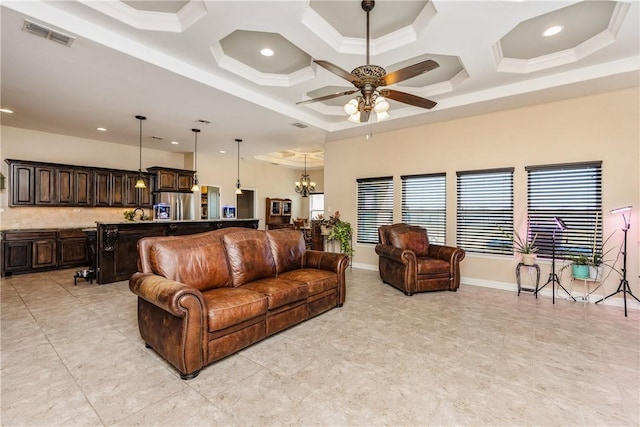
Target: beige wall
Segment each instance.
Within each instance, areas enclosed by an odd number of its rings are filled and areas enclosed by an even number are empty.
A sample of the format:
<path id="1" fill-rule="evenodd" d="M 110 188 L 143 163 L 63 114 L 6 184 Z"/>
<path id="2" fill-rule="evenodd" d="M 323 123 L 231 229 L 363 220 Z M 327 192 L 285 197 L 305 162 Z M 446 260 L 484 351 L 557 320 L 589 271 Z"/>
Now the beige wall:
<path id="1" fill-rule="evenodd" d="M 128 170 L 137 170 L 139 164 L 138 147 L 123 145 L 3 126 L 0 130 L 0 156 L 2 160 L 0 170 L 8 178 L 6 159 L 16 159 L 123 169 Z M 82 227 L 94 225 L 96 221 L 121 221 L 124 208 L 58 208 L 26 207 L 8 208 L 8 190 L 0 190 L 0 229 L 64 227 Z M 256 192 L 256 217 L 260 219 L 260 228 L 264 228 L 265 197 L 291 198 L 293 202 L 292 216 L 305 216 L 303 209 L 308 209 L 294 189 L 294 182 L 299 179 L 301 171 L 260 162 L 240 160 L 240 176 L 242 187 Z M 198 177 L 201 185 L 213 185 L 221 188 L 221 205 L 235 205 L 235 186 L 237 175 L 237 164 L 235 156 L 198 152 Z M 142 167 L 158 166 L 193 169 L 193 153 L 172 153 L 144 148 L 143 153 Z M 311 176 L 318 185 L 318 192 L 323 188 L 322 171 L 311 171 Z"/>
<path id="2" fill-rule="evenodd" d="M 356 178 L 394 175 L 394 222 L 401 222 L 401 198 L 400 175 L 424 173 L 447 172 L 447 244 L 456 245 L 456 171 L 503 167 L 514 167 L 514 219 L 516 227 L 525 224 L 527 190 L 525 166 L 571 162 L 603 160 L 603 207 L 605 213 L 613 208 L 629 205 L 634 207 L 628 246 L 628 278 L 635 294 L 640 295 L 638 283 L 640 187 L 638 170 L 640 156 L 639 105 L 639 92 L 636 88 L 444 122 L 378 134 L 368 141 L 363 137 L 325 143 L 325 204 L 328 212 L 339 210 L 344 219 L 356 225 Z M 514 269 L 519 259 L 515 257 L 468 255 L 462 264 L 462 274 L 467 283 L 509 288 L 515 283 Z M 378 261 L 373 245 L 355 245 L 354 266 L 376 269 Z M 604 214 L 604 236 L 617 230 L 615 246 L 622 241 L 621 217 Z M 614 273 L 610 275 L 599 294 L 606 295 L 616 290 L 621 277 Z M 546 282 L 551 264 L 542 260 L 541 284 Z M 565 287 L 572 282 L 566 273 L 561 280 Z M 581 286 L 576 283 L 573 291 L 581 291 Z M 360 162 L 353 162 L 353 158 L 362 158 Z"/>

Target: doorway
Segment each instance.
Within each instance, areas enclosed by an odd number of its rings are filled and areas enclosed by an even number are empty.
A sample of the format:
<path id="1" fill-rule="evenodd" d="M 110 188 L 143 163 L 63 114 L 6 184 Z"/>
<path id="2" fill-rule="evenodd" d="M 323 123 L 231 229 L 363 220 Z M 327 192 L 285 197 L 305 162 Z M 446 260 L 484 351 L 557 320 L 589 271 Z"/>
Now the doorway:
<path id="1" fill-rule="evenodd" d="M 238 219 L 251 219 L 255 218 L 255 190 L 242 189 L 242 194 L 236 194 L 236 202 L 237 210 L 236 214 Z"/>

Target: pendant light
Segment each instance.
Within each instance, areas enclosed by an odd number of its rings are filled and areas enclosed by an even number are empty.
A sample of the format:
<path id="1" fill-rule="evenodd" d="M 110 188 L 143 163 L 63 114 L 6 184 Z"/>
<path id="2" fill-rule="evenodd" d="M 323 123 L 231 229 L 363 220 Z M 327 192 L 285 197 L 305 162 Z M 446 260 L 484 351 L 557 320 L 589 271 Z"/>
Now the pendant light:
<path id="1" fill-rule="evenodd" d="M 135 118 L 139 120 L 139 171 L 138 178 L 134 187 L 140 189 L 145 189 L 147 188 L 142 176 L 141 162 L 142 158 L 142 121 L 146 120 L 146 116 L 136 115 Z"/>
<path id="2" fill-rule="evenodd" d="M 311 180 L 309 175 L 307 172 L 307 154 L 304 154 L 304 160 L 305 164 L 304 168 L 304 172 L 301 176 L 300 181 L 295 182 L 295 191 L 303 197 L 308 197 L 309 194 L 315 192 L 316 183 Z"/>
<path id="3" fill-rule="evenodd" d="M 197 173 L 198 166 L 197 159 L 197 138 L 198 134 L 200 131 L 200 129 L 193 128 L 192 131 L 195 135 L 194 161 L 195 165 L 194 182 L 192 188 L 191 186 L 191 191 L 194 192 L 199 192 L 200 190 Z"/>
<path id="4" fill-rule="evenodd" d="M 237 179 L 235 193 L 236 195 L 242 194 L 241 185 L 239 175 L 240 167 L 239 169 L 240 161 L 240 144 L 242 141 L 242 139 L 235 139 L 235 140 L 237 144 Z"/>

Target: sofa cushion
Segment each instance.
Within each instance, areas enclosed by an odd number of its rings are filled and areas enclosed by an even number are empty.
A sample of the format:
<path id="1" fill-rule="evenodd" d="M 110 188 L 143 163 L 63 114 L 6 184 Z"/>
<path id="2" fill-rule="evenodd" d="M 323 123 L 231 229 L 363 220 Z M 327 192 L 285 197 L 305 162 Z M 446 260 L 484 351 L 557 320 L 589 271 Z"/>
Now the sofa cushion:
<path id="1" fill-rule="evenodd" d="M 279 278 L 294 280 L 304 282 L 308 285 L 308 295 L 315 295 L 328 290 L 337 288 L 338 284 L 338 278 L 336 273 L 331 271 L 308 268 L 301 268 L 303 269 L 293 270 L 279 275 Z"/>
<path id="2" fill-rule="evenodd" d="M 450 263 L 446 261 L 440 259 L 432 258 L 417 258 L 417 275 L 426 275 L 436 277 L 448 277 L 450 270 Z"/>
<path id="3" fill-rule="evenodd" d="M 260 316 L 266 316 L 268 302 L 267 297 L 263 294 L 246 289 L 227 287 L 209 290 L 203 293 L 203 297 L 206 305 L 207 315 L 208 331 L 212 332 L 224 329 L 254 318 Z"/>
<path id="4" fill-rule="evenodd" d="M 407 227 L 393 228 L 388 231 L 389 243 L 393 246 L 404 249 L 413 251 L 418 256 L 428 256 L 429 243 L 427 233 L 425 229 L 417 226 L 405 226 Z"/>
<path id="5" fill-rule="evenodd" d="M 274 259 L 276 264 L 276 274 L 288 271 L 301 268 L 305 246 L 304 238 L 300 230 L 288 229 L 277 229 L 275 230 L 269 230 L 266 232 Z"/>
<path id="6" fill-rule="evenodd" d="M 276 273 L 275 262 L 272 255 L 270 246 L 265 232 L 257 230 L 249 230 L 247 231 L 237 232 L 225 235 L 223 239 L 227 255 L 231 273 L 233 286 L 237 287 L 256 280 L 269 277 L 275 277 Z"/>
<path id="7" fill-rule="evenodd" d="M 201 291 L 232 285 L 228 263 L 224 255 L 224 247 L 221 237 L 214 232 L 209 232 L 186 237 L 180 236 L 160 238 L 150 244 L 149 253 L 149 262 L 153 273 L 196 288 Z"/>
<path id="8" fill-rule="evenodd" d="M 306 283 L 294 280 L 290 280 L 281 278 L 266 278 L 243 285 L 240 289 L 247 289 L 264 294 L 268 299 L 268 306 L 269 310 L 277 308 L 297 301 L 306 300 L 308 293 L 308 288 Z"/>

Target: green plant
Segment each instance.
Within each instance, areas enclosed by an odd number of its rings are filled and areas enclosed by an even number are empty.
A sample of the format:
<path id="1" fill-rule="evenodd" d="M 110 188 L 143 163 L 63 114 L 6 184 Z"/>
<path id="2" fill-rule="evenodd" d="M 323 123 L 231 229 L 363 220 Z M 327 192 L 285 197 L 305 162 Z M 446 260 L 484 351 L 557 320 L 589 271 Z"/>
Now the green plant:
<path id="1" fill-rule="evenodd" d="M 134 221 L 135 219 L 135 211 L 133 210 L 125 210 L 123 213 L 124 219 L 130 221 Z"/>
<path id="2" fill-rule="evenodd" d="M 523 238 L 515 231 L 511 234 L 507 232 L 500 226 L 498 226 L 499 229 L 513 244 L 515 251 L 522 254 L 532 254 L 538 251 L 538 248 L 535 244 L 537 233 L 529 242 L 526 236 Z M 529 233 L 527 226 L 527 237 Z"/>
<path id="3" fill-rule="evenodd" d="M 330 233 L 327 237 L 328 240 L 336 240 L 340 242 L 340 246 L 341 252 L 352 258 L 354 251 L 351 244 L 352 234 L 352 228 L 350 222 L 343 221 L 338 218 L 334 223 Z M 339 216 L 338 212 L 335 213 Z"/>

